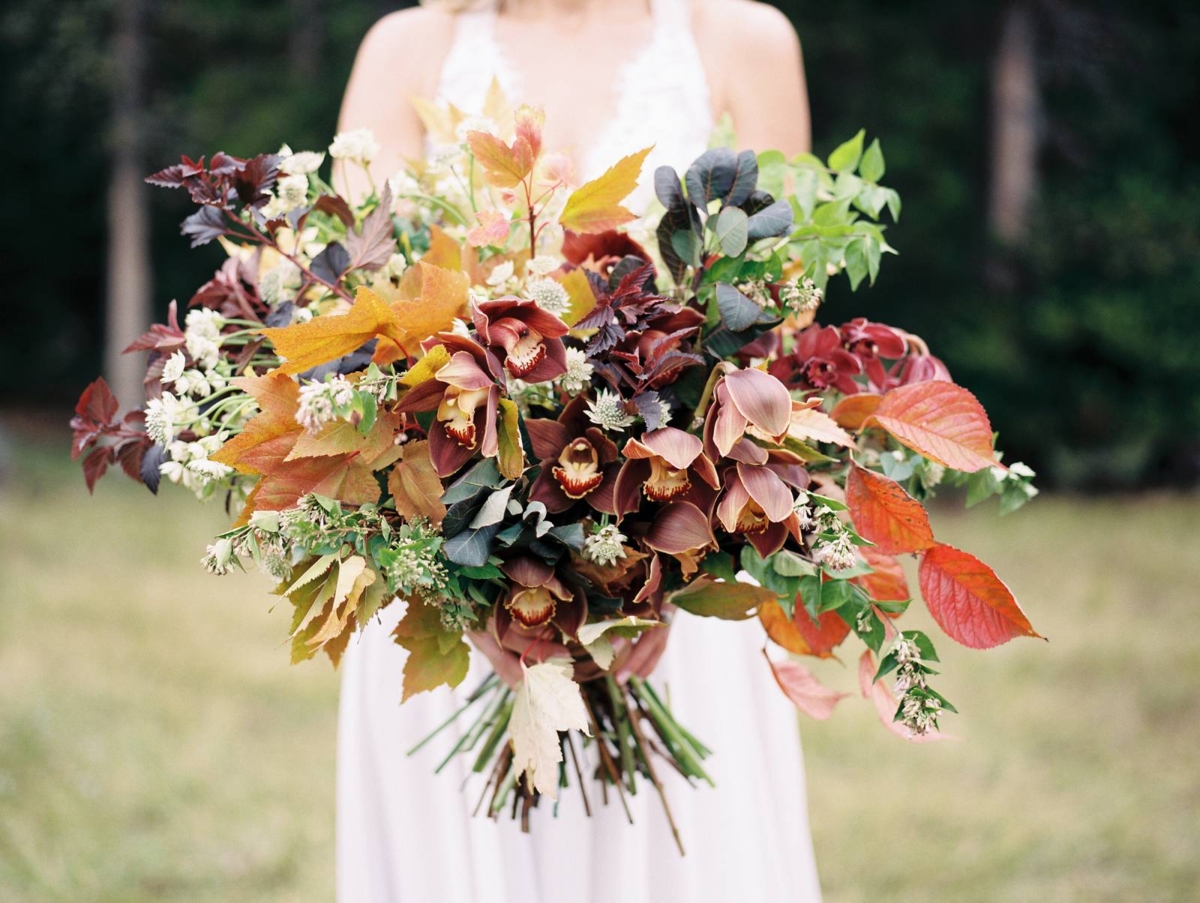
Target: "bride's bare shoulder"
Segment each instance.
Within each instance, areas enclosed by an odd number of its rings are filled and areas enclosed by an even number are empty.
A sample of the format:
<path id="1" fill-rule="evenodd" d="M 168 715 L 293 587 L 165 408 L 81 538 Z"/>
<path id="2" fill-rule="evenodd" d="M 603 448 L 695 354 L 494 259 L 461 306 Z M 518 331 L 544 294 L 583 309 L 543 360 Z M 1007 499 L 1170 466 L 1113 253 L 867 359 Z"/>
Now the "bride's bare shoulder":
<path id="1" fill-rule="evenodd" d="M 789 56 L 795 53 L 798 42 L 797 35 L 787 16 L 776 7 L 757 0 L 707 0 L 694 3 L 694 30 L 702 51 L 708 47 L 726 56 L 731 51 L 747 49 L 772 56 Z"/>
<path id="2" fill-rule="evenodd" d="M 391 73 L 393 84 L 397 78 L 410 85 L 415 81 L 423 81 L 425 76 L 438 71 L 453 42 L 454 30 L 454 14 L 437 5 L 411 7 L 384 16 L 371 27 L 360 46 L 359 57 L 370 69 L 385 68 Z"/>

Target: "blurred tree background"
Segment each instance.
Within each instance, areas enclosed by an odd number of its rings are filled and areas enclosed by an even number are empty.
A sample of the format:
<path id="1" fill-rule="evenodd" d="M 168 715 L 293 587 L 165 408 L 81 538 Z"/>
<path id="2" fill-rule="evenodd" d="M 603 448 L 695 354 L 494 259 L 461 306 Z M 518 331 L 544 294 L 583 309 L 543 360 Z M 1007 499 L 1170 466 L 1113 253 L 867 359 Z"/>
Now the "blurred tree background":
<path id="1" fill-rule="evenodd" d="M 819 153 L 863 126 L 882 139 L 892 183 L 907 203 L 891 241 L 901 250 L 873 289 L 854 297 L 838 282 L 823 316 L 833 322 L 860 312 L 920 333 L 986 404 L 1011 456 L 1029 461 L 1057 485 L 1097 488 L 1195 482 L 1200 465 L 1200 320 L 1188 316 L 1200 284 L 1200 133 L 1191 122 L 1200 102 L 1200 9 L 1186 1 L 981 0 L 970 4 L 845 0 L 835 5 L 783 1 L 803 40 Z M 110 281 L 152 299 L 152 313 L 160 316 L 171 298 L 188 298 L 220 261 L 217 248 L 190 253 L 176 226 L 188 210 L 183 196 L 130 185 L 126 172 L 150 172 L 179 157 L 221 150 L 247 155 L 279 146 L 322 147 L 330 137 L 357 43 L 376 17 L 405 4 L 367 0 L 171 0 L 8 0 L 0 14 L 1 166 L 9 175 L 0 212 L 10 231 L 4 245 L 8 319 L 0 336 L 0 405 L 66 405 L 102 365 L 106 302 Z M 148 260 L 152 271 L 144 289 L 127 276 Z"/>

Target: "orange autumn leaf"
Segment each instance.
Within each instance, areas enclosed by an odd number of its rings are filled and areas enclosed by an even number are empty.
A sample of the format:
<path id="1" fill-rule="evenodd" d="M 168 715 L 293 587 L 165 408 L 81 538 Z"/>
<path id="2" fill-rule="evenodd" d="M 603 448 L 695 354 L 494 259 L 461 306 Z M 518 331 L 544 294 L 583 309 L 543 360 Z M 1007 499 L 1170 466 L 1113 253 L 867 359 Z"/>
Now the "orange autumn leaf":
<path id="1" fill-rule="evenodd" d="M 843 428 L 849 430 L 857 430 L 861 428 L 866 420 L 876 410 L 883 396 L 869 393 L 860 393 L 845 397 L 834 406 L 830 416 Z"/>
<path id="2" fill-rule="evenodd" d="M 211 458 L 244 474 L 260 474 L 288 456 L 303 431 L 294 418 L 299 399 L 299 387 L 292 378 L 277 370 L 263 376 L 238 377 L 232 380 L 232 385 L 248 393 L 258 402 L 260 413 L 250 420 L 240 433 L 228 440 Z"/>
<path id="3" fill-rule="evenodd" d="M 620 203 L 637 187 L 643 161 L 653 148 L 649 147 L 624 157 L 599 177 L 581 186 L 570 195 L 559 219 L 562 226 L 578 233 L 589 233 L 615 229 L 637 217 Z"/>
<path id="4" fill-rule="evenodd" d="M 479 131 L 467 132 L 467 140 L 472 153 L 482 170 L 484 181 L 495 188 L 516 188 L 532 171 L 535 157 L 532 147 L 526 138 L 518 136 L 510 146 L 490 133 Z"/>
<path id="5" fill-rule="evenodd" d="M 390 336 L 408 357 L 420 356 L 420 343 L 435 334 L 452 328 L 454 320 L 467 316 L 469 280 L 466 274 L 432 265 L 422 260 L 413 269 L 419 276 L 418 296 L 393 302 L 390 309 L 396 324 L 396 335 Z"/>
<path id="6" fill-rule="evenodd" d="M 903 569 L 900 563 L 895 557 L 878 551 L 875 547 L 863 546 L 857 550 L 874 572 L 853 578 L 851 582 L 863 588 L 872 600 L 879 602 L 909 600 L 911 596 Z M 889 613 L 893 617 L 897 616 Z"/>
<path id="7" fill-rule="evenodd" d="M 422 262 L 445 269 L 457 271 L 463 269 L 462 258 L 462 251 L 459 243 L 449 236 L 438 225 L 430 225 L 430 245 L 428 250 L 421 258 Z M 405 281 L 401 281 L 401 288 L 405 288 Z M 407 278 L 411 270 L 404 274 Z"/>
<path id="8" fill-rule="evenodd" d="M 768 636 L 775 644 L 797 655 L 810 655 L 814 653 L 792 620 L 777 601 L 773 599 L 762 603 L 758 609 L 758 617 Z"/>
<path id="9" fill-rule="evenodd" d="M 927 513 L 921 504 L 910 496 L 899 483 L 885 476 L 852 464 L 846 486 L 846 499 L 853 522 L 860 535 L 874 543 L 880 552 L 891 554 L 919 552 L 932 546 L 934 539 Z"/>
<path id="10" fill-rule="evenodd" d="M 354 351 L 378 335 L 400 343 L 404 337 L 392 308 L 376 293 L 365 287 L 359 287 L 354 302 L 345 314 L 319 316 L 307 322 L 279 328 L 267 328 L 260 331 L 269 339 L 285 362 L 279 369 L 285 374 L 297 374 L 341 357 Z"/>
<path id="11" fill-rule="evenodd" d="M 469 665 L 470 649 L 462 638 L 462 631 L 449 631 L 442 625 L 438 607 L 418 599 L 413 599 L 407 602 L 407 610 L 393 632 L 394 641 L 409 652 L 403 671 L 402 702 L 417 693 L 428 691 L 442 685 L 455 687 L 465 678 Z"/>
<path id="12" fill-rule="evenodd" d="M 360 454 L 302 458 L 291 461 L 281 461 L 268 472 L 263 473 L 255 494 L 255 510 L 282 510 L 293 506 L 304 495 L 315 493 L 353 505 L 375 503 L 379 500 L 380 490 L 369 462 Z"/>
<path id="13" fill-rule="evenodd" d="M 850 626 L 837 611 L 827 611 L 820 613 L 818 620 L 814 621 L 801 603 L 795 606 L 793 622 L 806 643 L 811 649 L 813 654 L 821 658 L 833 657 L 832 650 L 843 642 L 850 632 Z"/>
<path id="14" fill-rule="evenodd" d="M 388 488 L 394 500 L 397 511 L 409 521 L 419 517 L 427 519 L 436 526 L 440 525 L 446 513 L 446 507 L 441 501 L 443 486 L 431 459 L 427 439 L 405 443 L 402 460 L 391 471 L 388 478 Z"/>
<path id="15" fill-rule="evenodd" d="M 377 419 L 371 430 L 364 435 L 354 423 L 344 420 L 337 420 L 324 424 L 316 434 L 302 433 L 285 460 L 289 461 L 304 457 L 327 456 L 361 453 L 367 461 L 372 462 L 386 451 L 394 447 L 395 435 L 400 426 L 400 415 L 385 411 Z"/>
<path id="16" fill-rule="evenodd" d="M 930 381 L 901 386 L 889 391 L 865 422 L 864 426 L 879 425 L 898 441 L 927 458 L 954 470 L 973 472 L 999 465 L 994 453 L 992 428 L 984 408 L 970 392 L 952 383 L 941 381 Z"/>
<path id="17" fill-rule="evenodd" d="M 918 573 L 921 593 L 931 614 L 948 636 L 971 648 L 982 649 L 994 647 L 1020 635 L 1040 638 L 1021 609 L 1012 593 L 991 568 L 970 554 L 944 544 L 936 544 L 924 554 Z"/>

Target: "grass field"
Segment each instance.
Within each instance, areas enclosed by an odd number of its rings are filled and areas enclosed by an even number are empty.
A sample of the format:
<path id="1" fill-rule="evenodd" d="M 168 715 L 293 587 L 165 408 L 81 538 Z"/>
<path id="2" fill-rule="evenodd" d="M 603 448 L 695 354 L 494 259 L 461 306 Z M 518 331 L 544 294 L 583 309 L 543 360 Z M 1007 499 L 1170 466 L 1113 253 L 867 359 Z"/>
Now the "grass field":
<path id="1" fill-rule="evenodd" d="M 0 493 L 0 895 L 3 901 L 332 901 L 336 677 L 324 663 L 290 668 L 282 643 L 285 614 L 271 611 L 266 581 L 256 576 L 211 579 L 197 567 L 205 541 L 224 521 L 217 506 L 200 509 L 180 491 L 156 500 L 118 474 L 89 499 L 77 471 L 63 463 L 65 436 L 16 442 Z M 829 723 L 803 723 L 813 831 L 828 901 L 1159 901 L 1200 899 L 1200 648 L 1196 628 L 1200 499 L 1164 498 L 1045 499 L 1002 521 L 990 510 L 939 510 L 934 519 L 939 538 L 975 552 L 1006 578 L 1049 643 L 1024 639 L 986 654 L 940 642 L 945 674 L 937 686 L 964 712 L 943 724 L 959 741 L 912 747 L 883 732 L 865 700 L 848 699 Z M 820 662 L 821 679 L 848 691 L 854 686 L 853 663 Z M 912 625 L 929 625 L 928 616 L 914 608 Z"/>

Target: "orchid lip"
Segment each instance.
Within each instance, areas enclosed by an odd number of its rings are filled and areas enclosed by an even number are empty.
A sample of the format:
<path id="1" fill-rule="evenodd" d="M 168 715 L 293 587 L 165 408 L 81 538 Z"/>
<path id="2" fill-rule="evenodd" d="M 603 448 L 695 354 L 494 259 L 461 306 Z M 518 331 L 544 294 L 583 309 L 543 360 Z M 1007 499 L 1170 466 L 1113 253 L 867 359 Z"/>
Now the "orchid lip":
<path id="1" fill-rule="evenodd" d="M 535 332 L 531 332 L 517 340 L 508 351 L 505 366 L 512 375 L 518 378 L 524 377 L 533 371 L 546 357 L 547 349 L 540 336 Z"/>
<path id="2" fill-rule="evenodd" d="M 556 607 L 556 599 L 546 586 L 537 587 L 525 588 L 512 594 L 504 605 L 514 618 L 525 627 L 537 627 L 546 623 L 553 617 Z"/>
<path id="3" fill-rule="evenodd" d="M 585 438 L 579 438 L 567 445 L 560 454 L 557 465 L 552 469 L 552 473 L 567 496 L 573 499 L 580 499 L 600 486 L 604 479 L 604 473 L 600 470 L 596 448 Z"/>
<path id="4" fill-rule="evenodd" d="M 669 501 L 687 492 L 692 486 L 686 469 L 674 469 L 668 466 L 661 457 L 653 457 L 650 462 L 651 473 L 643 485 L 643 489 L 647 497 L 655 501 Z"/>

